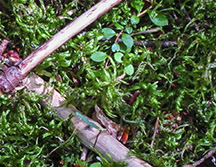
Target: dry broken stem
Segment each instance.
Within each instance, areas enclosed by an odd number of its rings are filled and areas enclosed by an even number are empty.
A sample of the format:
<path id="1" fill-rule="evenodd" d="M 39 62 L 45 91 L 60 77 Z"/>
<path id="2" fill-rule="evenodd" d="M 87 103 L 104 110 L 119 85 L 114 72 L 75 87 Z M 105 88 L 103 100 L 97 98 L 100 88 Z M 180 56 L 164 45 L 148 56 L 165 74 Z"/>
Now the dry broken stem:
<path id="1" fill-rule="evenodd" d="M 151 167 L 151 165 L 144 161 L 134 156 L 128 155 L 129 149 L 112 136 L 105 131 L 102 131 L 98 137 L 100 131 L 97 129 L 88 125 L 79 117 L 74 113 L 79 112 L 73 105 L 65 106 L 64 105 L 65 98 L 60 95 L 60 93 L 55 90 L 50 86 L 45 86 L 45 81 L 36 75 L 33 75 L 26 78 L 23 82 L 29 91 L 33 91 L 39 94 L 44 95 L 49 94 L 51 95 L 44 99 L 42 103 L 46 106 L 50 103 L 51 108 L 55 109 L 58 117 L 65 120 L 69 118 L 72 113 L 73 116 L 72 121 L 72 125 L 77 131 L 77 135 L 83 144 L 87 147 L 91 149 L 93 147 L 105 157 L 109 160 L 108 154 L 112 157 L 114 161 L 118 162 L 120 161 L 124 161 L 128 163 L 128 167 Z M 99 124 L 91 119 L 86 117 L 89 121 L 94 123 L 102 129 L 103 129 Z M 97 140 L 96 145 L 95 142 L 96 138 Z"/>

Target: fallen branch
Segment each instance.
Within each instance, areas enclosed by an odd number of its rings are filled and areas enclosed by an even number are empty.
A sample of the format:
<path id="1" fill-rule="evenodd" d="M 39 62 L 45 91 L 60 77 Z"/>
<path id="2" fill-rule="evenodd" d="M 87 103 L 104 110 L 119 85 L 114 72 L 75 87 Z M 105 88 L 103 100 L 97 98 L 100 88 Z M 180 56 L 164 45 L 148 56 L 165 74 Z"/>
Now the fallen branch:
<path id="1" fill-rule="evenodd" d="M 36 75 L 33 75 L 26 78 L 23 83 L 29 91 L 33 91 L 39 94 L 44 95 L 51 94 L 41 102 L 44 104 L 42 105 L 47 106 L 49 103 L 51 108 L 55 109 L 59 118 L 66 120 L 70 117 L 71 113 L 73 115 L 72 120 L 72 124 L 73 128 L 77 130 L 77 135 L 83 144 L 90 149 L 94 148 L 105 157 L 109 160 L 109 156 L 107 154 L 111 156 L 115 162 L 123 161 L 128 163 L 128 167 L 152 167 L 148 163 L 134 156 L 128 155 L 129 149 L 112 136 L 105 131 L 100 132 L 99 130 L 95 128 L 90 126 L 86 123 L 79 117 L 74 113 L 79 112 L 73 105 L 65 106 L 64 105 L 65 98 L 60 95 L 60 93 L 55 90 L 50 86 L 45 87 L 45 81 Z M 101 125 L 91 119 L 86 117 L 90 121 L 98 126 L 102 129 Z M 98 141 L 95 143 L 96 139 Z"/>
<path id="2" fill-rule="evenodd" d="M 69 119 L 70 115 L 73 115 L 72 121 L 72 125 L 77 132 L 77 135 L 81 141 L 86 147 L 95 149 L 105 157 L 109 158 L 108 154 L 112 157 L 114 161 L 123 161 L 128 162 L 128 167 L 150 167 L 152 166 L 142 160 L 138 159 L 137 157 L 128 155 L 129 149 L 122 144 L 105 131 L 100 131 L 95 128 L 90 126 L 74 113 L 79 112 L 73 105 L 67 106 L 63 106 L 65 99 L 61 95 L 50 86 L 46 87 L 45 81 L 44 81 L 38 76 L 34 75 L 27 77 L 28 73 L 40 63 L 49 55 L 57 49 L 63 44 L 90 24 L 103 14 L 116 5 L 122 1 L 120 0 L 102 0 L 94 6 L 79 17 L 73 22 L 68 25 L 51 38 L 49 40 L 23 60 L 21 63 L 16 66 L 12 66 L 5 69 L 3 71 L 0 75 L 0 88 L 1 92 L 6 93 L 10 92 L 17 87 L 21 80 L 28 90 L 33 91 L 39 94 L 44 95 L 49 95 L 42 102 L 44 106 L 50 105 L 57 112 L 57 116 L 62 119 Z M 98 123 L 86 117 L 90 122 L 93 122 L 102 129 L 103 129 Z"/>
<path id="3" fill-rule="evenodd" d="M 121 2 L 123 0 L 101 0 L 100 2 L 95 5 L 90 9 L 84 13 L 75 20 L 69 24 L 64 28 L 52 37 L 50 39 L 37 49 L 28 56 L 17 66 L 10 67 L 6 69 L 2 75 L 0 75 L 0 88 L 1 92 L 6 93 L 11 92 L 19 83 L 19 82 L 27 76 L 29 72 L 39 64 L 47 57 L 53 52 L 66 42 L 85 28 L 113 7 Z"/>

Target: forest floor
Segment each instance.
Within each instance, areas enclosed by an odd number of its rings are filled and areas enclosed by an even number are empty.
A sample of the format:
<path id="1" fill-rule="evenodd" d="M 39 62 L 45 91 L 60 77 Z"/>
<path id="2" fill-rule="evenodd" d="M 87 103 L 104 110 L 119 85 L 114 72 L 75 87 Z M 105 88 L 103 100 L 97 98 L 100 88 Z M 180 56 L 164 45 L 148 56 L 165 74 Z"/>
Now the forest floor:
<path id="1" fill-rule="evenodd" d="M 125 128 L 125 137 L 122 142 L 130 149 L 130 153 L 146 161 L 156 167 L 173 167 L 196 163 L 196 166 L 214 166 L 215 160 L 214 153 L 216 141 L 215 137 L 216 119 L 216 35 L 216 2 L 208 0 L 193 1 L 181 0 L 148 1 L 140 0 L 127 0 L 122 2 L 102 16 L 80 33 L 70 40 L 41 63 L 33 72 L 43 78 L 66 98 L 68 103 L 72 104 L 85 115 L 91 117 L 96 103 L 108 118 Z M 76 135 L 70 137 L 73 130 L 66 122 L 57 118 L 54 111 L 47 107 L 42 107 L 40 101 L 44 97 L 23 89 L 12 95 L 0 94 L 0 166 L 72 166 L 111 167 L 122 166 L 114 162 L 108 162 L 102 157 L 98 159 L 98 154 L 94 152 L 89 152 L 85 161 L 80 160 L 83 147 Z M 11 50 L 23 58 L 32 52 L 65 26 L 94 5 L 97 1 L 79 0 L 68 1 L 64 0 L 11 0 L 7 1 L 3 0 L 0 3 L 0 43 L 5 39 L 10 41 L 5 52 L 1 57 L 1 64 L 10 63 L 15 59 L 10 58 Z M 197 161 L 204 157 L 204 161 Z"/>

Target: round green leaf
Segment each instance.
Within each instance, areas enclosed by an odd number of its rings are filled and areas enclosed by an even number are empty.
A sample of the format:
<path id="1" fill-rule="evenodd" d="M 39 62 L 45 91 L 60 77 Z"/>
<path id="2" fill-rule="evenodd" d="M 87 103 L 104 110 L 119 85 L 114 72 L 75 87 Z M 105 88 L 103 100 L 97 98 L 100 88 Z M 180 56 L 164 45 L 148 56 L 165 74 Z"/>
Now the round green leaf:
<path id="1" fill-rule="evenodd" d="M 131 20 L 131 24 L 134 25 L 138 24 L 140 22 L 140 18 L 138 16 L 134 15 L 132 15 Z"/>
<path id="2" fill-rule="evenodd" d="M 125 25 L 126 27 L 127 23 L 127 20 L 123 20 L 119 23 L 121 23 L 121 25 Z"/>
<path id="3" fill-rule="evenodd" d="M 116 32 L 110 28 L 104 28 L 102 29 L 103 35 L 105 38 L 110 38 L 116 35 Z"/>
<path id="4" fill-rule="evenodd" d="M 120 63 L 122 62 L 121 58 L 125 55 L 120 52 L 118 52 L 114 54 L 114 58 L 116 62 L 117 60 L 117 62 Z"/>
<path id="5" fill-rule="evenodd" d="M 133 28 L 131 27 L 126 27 L 125 30 L 128 34 L 131 34 L 133 32 Z"/>
<path id="6" fill-rule="evenodd" d="M 90 167 L 102 167 L 100 162 L 96 162 L 92 164 L 91 163 Z"/>
<path id="7" fill-rule="evenodd" d="M 124 68 L 125 73 L 129 75 L 132 75 L 134 72 L 134 68 L 132 64 L 129 65 Z"/>
<path id="8" fill-rule="evenodd" d="M 96 51 L 98 52 L 93 53 L 90 58 L 94 61 L 97 62 L 101 62 L 105 60 L 108 56 L 106 53 L 100 51 Z"/>
<path id="9" fill-rule="evenodd" d="M 112 50 L 112 52 L 116 52 L 120 50 L 120 47 L 118 43 L 114 43 L 111 48 Z"/>
<path id="10" fill-rule="evenodd" d="M 123 42 L 126 46 L 131 48 L 132 47 L 134 43 L 133 39 L 130 35 L 123 33 L 122 36 L 122 38 L 121 38 Z"/>
<path id="11" fill-rule="evenodd" d="M 144 5 L 144 4 L 143 0 L 134 0 L 131 2 L 131 6 L 137 10 L 139 12 L 141 12 Z"/>
<path id="12" fill-rule="evenodd" d="M 124 27 L 118 23 L 113 24 L 115 25 L 116 29 L 120 30 L 124 29 Z"/>
<path id="13" fill-rule="evenodd" d="M 155 11 L 151 11 L 149 14 L 150 19 L 155 25 L 160 26 L 164 26 L 168 25 L 168 20 L 166 16 L 161 13 L 159 13 Z"/>

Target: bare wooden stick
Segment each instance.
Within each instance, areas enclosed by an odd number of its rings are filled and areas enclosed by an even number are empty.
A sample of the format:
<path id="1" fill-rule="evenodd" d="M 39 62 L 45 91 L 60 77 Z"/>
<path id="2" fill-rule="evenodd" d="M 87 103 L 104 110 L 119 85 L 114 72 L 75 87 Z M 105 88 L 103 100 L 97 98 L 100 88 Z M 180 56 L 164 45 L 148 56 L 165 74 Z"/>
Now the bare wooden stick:
<path id="1" fill-rule="evenodd" d="M 154 132 L 151 143 L 150 147 L 151 145 L 151 149 L 153 147 L 154 143 L 158 130 L 159 121 L 159 117 L 157 117 L 155 125 Z"/>
<path id="2" fill-rule="evenodd" d="M 9 41 L 4 39 L 5 40 L 2 40 L 0 47 L 0 58 L 4 52 L 6 48 L 8 43 L 9 43 Z"/>
<path id="3" fill-rule="evenodd" d="M 11 91 L 19 84 L 20 80 L 21 80 L 26 77 L 29 72 L 39 64 L 48 56 L 62 45 L 71 38 L 77 34 L 89 25 L 96 20 L 102 15 L 116 5 L 122 1 L 123 0 L 101 0 L 100 2 L 95 5 L 72 22 L 52 37 L 50 39 L 37 49 L 24 59 L 17 67 L 12 67 L 7 69 L 6 68 L 4 73 L 0 76 L 0 89 L 3 93 L 7 93 Z"/>
<path id="4" fill-rule="evenodd" d="M 93 148 L 95 149 L 108 159 L 110 157 L 106 155 L 110 155 L 113 159 L 113 160 L 117 162 L 122 161 L 128 162 L 128 167 L 152 167 L 148 163 L 134 156 L 132 156 L 128 155 L 129 151 L 129 149 L 105 131 L 103 131 L 99 134 L 99 130 L 86 124 L 82 119 L 75 114 L 76 112 L 80 112 L 72 105 L 66 106 L 63 105 L 65 98 L 60 95 L 60 93 L 55 90 L 50 86 L 45 86 L 45 81 L 36 75 L 32 75 L 32 76 L 26 78 L 23 82 L 26 86 L 28 90 L 33 91 L 39 94 L 43 95 L 50 94 L 47 98 L 43 100 L 43 104 L 46 105 L 50 104 L 50 106 L 56 110 L 57 114 L 58 117 L 62 119 L 68 119 L 71 114 L 73 115 L 72 122 L 72 126 L 77 130 L 77 134 L 79 138 L 84 145 L 89 148 Z M 90 122 L 92 122 L 98 126 L 102 129 L 103 129 L 99 124 L 91 119 L 86 117 Z M 96 145 L 95 142 L 96 138 L 97 140 Z"/>
<path id="5" fill-rule="evenodd" d="M 77 19 L 69 24 L 46 42 L 43 45 L 33 52 L 25 59 L 23 61 L 19 66 L 22 71 L 23 75 L 25 75 L 29 73 L 32 69 L 40 63 L 49 55 L 57 49 L 67 41 L 75 35 L 81 31 L 110 9 L 114 6 L 121 2 L 121 0 L 101 0 L 100 2 L 95 5 L 90 9 L 77 18 Z"/>
<path id="6" fill-rule="evenodd" d="M 204 161 L 213 156 L 214 153 L 215 155 L 216 151 L 216 150 L 212 150 L 208 152 L 204 157 L 197 161 L 193 164 L 189 165 L 191 164 L 185 165 L 182 167 L 196 167 L 201 165 Z"/>

